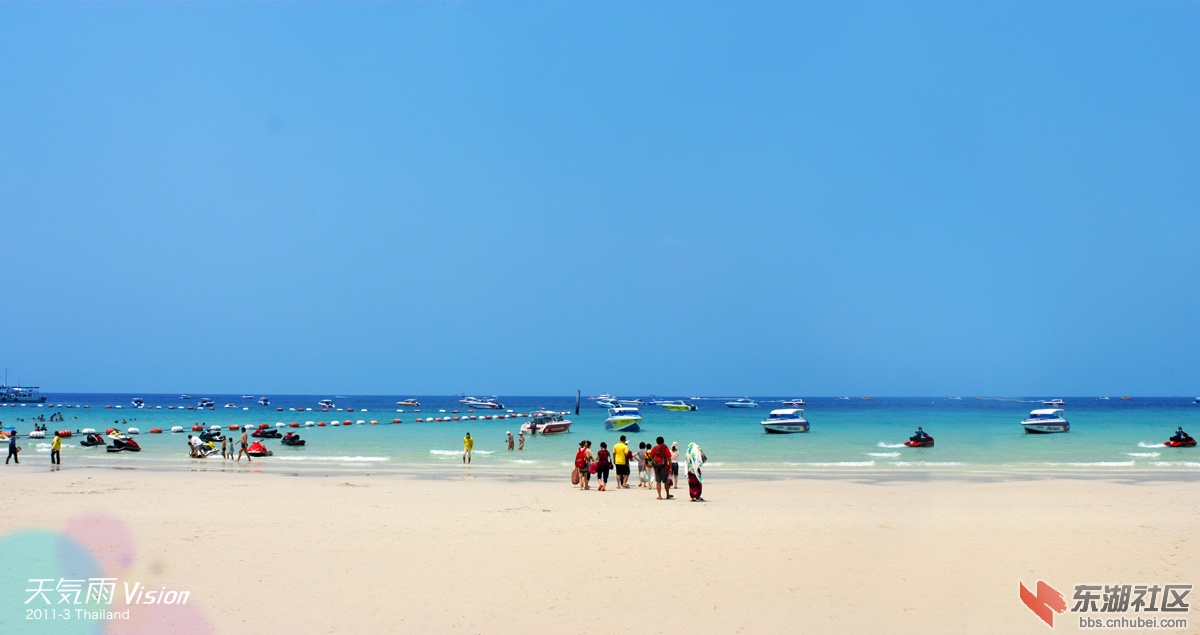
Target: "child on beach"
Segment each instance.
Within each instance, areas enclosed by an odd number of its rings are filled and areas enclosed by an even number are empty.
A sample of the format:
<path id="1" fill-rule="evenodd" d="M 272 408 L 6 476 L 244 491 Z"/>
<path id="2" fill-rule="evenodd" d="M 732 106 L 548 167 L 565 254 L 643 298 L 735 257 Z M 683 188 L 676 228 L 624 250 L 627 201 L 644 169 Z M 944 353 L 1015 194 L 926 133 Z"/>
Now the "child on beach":
<path id="1" fill-rule="evenodd" d="M 646 463 L 646 444 L 643 442 L 639 442 L 639 450 L 635 453 L 635 458 L 638 464 L 639 480 L 639 488 L 644 487 L 649 487 L 649 476 Z"/>

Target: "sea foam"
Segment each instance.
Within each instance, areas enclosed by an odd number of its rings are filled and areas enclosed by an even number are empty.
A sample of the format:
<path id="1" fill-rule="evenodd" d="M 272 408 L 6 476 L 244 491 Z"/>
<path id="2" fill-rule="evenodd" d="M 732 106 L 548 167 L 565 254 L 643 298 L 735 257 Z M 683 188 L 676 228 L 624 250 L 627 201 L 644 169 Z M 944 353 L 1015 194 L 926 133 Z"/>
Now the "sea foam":
<path id="1" fill-rule="evenodd" d="M 884 448 L 898 448 L 905 447 L 903 443 L 890 444 L 881 441 L 877 445 L 877 447 Z"/>
<path id="2" fill-rule="evenodd" d="M 1148 444 L 1144 442 L 1139 442 L 1137 445 L 1142 448 L 1158 448 L 1165 447 L 1163 443 Z"/>
<path id="3" fill-rule="evenodd" d="M 890 458 L 902 456 L 900 452 L 876 452 L 874 453 L 866 453 L 868 456 L 884 458 Z"/>

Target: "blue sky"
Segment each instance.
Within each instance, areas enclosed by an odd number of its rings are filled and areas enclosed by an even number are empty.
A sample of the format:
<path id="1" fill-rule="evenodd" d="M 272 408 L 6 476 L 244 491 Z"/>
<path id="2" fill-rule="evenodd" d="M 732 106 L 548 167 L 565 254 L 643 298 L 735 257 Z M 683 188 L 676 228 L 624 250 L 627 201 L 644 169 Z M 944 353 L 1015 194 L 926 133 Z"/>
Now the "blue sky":
<path id="1" fill-rule="evenodd" d="M 575 388 L 626 394 L 948 395 L 1200 394 L 1200 6 L 1193 2 L 1086 2 L 733 3 L 727 2 L 0 4 L 0 205 L 5 285 L 0 362 L 16 378 L 55 391 L 571 394 Z"/>

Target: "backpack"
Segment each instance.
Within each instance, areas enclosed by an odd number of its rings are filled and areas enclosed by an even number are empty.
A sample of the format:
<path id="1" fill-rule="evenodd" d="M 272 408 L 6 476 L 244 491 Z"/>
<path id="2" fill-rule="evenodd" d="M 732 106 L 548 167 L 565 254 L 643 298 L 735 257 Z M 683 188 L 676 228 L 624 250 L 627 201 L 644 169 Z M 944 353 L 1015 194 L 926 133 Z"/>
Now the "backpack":
<path id="1" fill-rule="evenodd" d="M 586 448 L 580 448 L 577 452 L 575 460 L 575 466 L 582 469 L 582 468 L 586 467 Z"/>
<path id="2" fill-rule="evenodd" d="M 666 465 L 666 461 L 663 456 L 664 453 L 656 447 L 653 451 L 653 464 L 657 467 L 662 467 Z"/>

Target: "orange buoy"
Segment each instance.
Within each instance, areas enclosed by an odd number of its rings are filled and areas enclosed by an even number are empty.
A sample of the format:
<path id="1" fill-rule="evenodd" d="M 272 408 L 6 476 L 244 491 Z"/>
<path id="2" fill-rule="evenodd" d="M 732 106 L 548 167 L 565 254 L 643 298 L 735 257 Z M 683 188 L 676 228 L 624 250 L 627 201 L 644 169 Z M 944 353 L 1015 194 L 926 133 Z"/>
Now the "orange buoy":
<path id="1" fill-rule="evenodd" d="M 290 428 L 297 428 L 299 427 L 299 423 L 297 422 L 291 422 L 289 425 Z"/>
<path id="2" fill-rule="evenodd" d="M 392 423 L 397 424 L 401 423 L 401 419 L 396 418 L 395 420 L 394 418 Z"/>
<path id="3" fill-rule="evenodd" d="M 326 422 L 322 421 L 317 423 L 318 427 L 324 427 L 326 426 Z"/>
<path id="4" fill-rule="evenodd" d="M 164 431 L 160 428 L 153 428 L 148 431 L 152 434 L 158 434 L 163 432 Z"/>
<path id="5" fill-rule="evenodd" d="M 229 430 L 236 431 L 240 429 L 239 425 L 237 424 L 232 424 L 229 426 Z"/>
<path id="6" fill-rule="evenodd" d="M 415 421 L 419 423 L 419 422 L 423 422 L 423 419 L 421 418 L 416 418 L 416 420 Z"/>

